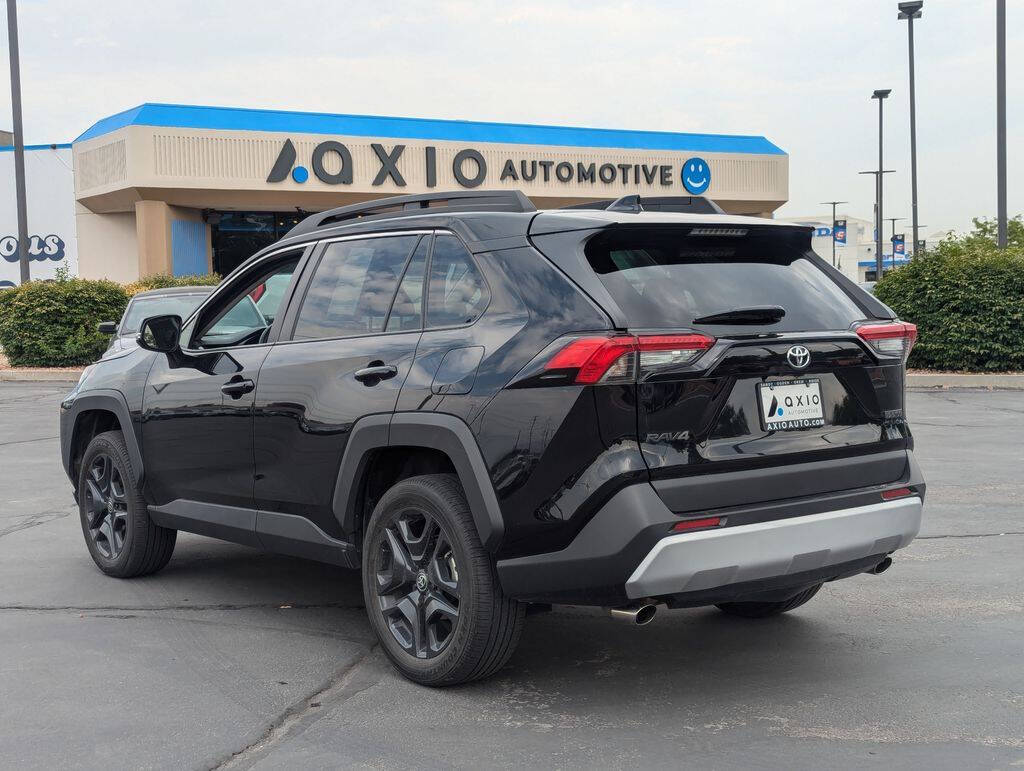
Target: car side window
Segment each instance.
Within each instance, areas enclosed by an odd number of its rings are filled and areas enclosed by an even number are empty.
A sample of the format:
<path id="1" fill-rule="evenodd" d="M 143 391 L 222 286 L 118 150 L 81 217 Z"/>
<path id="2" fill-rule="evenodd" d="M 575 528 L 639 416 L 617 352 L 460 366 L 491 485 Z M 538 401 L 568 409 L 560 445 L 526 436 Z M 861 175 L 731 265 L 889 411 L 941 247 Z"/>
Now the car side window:
<path id="1" fill-rule="evenodd" d="M 312 278 L 298 314 L 293 339 L 318 339 L 360 335 L 384 331 L 389 309 L 405 264 L 419 236 L 409 235 L 329 242 Z"/>
<path id="2" fill-rule="evenodd" d="M 386 332 L 418 330 L 422 325 L 422 302 L 425 267 L 431 239 L 429 235 L 422 237 L 406 268 L 391 308 L 386 327 Z"/>
<path id="3" fill-rule="evenodd" d="M 242 281 L 229 293 L 216 304 L 217 310 L 212 318 L 202 320 L 200 329 L 193 340 L 202 349 L 242 345 L 249 345 L 264 342 L 271 326 L 280 309 L 288 285 L 298 263 L 299 257 L 294 257 L 276 262 L 270 267 Z"/>
<path id="4" fill-rule="evenodd" d="M 459 239 L 451 235 L 438 235 L 434 242 L 427 293 L 427 327 L 457 326 L 472 323 L 482 314 L 490 299 L 489 289 L 468 251 Z"/>

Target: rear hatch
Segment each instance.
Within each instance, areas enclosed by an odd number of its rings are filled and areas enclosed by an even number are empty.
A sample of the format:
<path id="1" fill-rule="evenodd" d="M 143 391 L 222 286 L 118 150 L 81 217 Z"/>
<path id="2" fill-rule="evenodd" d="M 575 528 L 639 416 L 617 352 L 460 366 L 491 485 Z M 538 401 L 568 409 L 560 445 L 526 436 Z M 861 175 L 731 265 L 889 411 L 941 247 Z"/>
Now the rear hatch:
<path id="1" fill-rule="evenodd" d="M 743 226 L 645 223 L 641 225 L 621 224 L 576 234 L 576 255 L 569 257 L 567 233 L 535 238 L 538 247 L 573 274 L 621 329 L 580 370 L 594 386 L 633 379 L 638 439 L 655 488 L 670 508 L 679 513 L 853 489 L 897 481 L 906 472 L 910 437 L 903 415 L 904 363 L 916 332 L 813 254 L 807 228 L 760 224 Z"/>

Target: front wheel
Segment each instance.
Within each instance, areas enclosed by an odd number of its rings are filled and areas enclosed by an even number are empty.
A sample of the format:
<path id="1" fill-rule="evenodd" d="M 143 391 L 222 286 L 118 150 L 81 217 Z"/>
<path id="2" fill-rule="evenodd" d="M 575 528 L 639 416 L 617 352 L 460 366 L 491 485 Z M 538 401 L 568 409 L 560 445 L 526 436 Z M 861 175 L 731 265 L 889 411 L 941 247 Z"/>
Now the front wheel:
<path id="1" fill-rule="evenodd" d="M 90 554 L 99 569 L 109 575 L 122 578 L 134 577 L 154 573 L 165 566 L 173 553 L 177 531 L 156 525 L 149 517 L 148 509 L 134 474 L 123 435 L 119 430 L 97 434 L 90 442 L 83 456 L 79 474 L 78 497 L 82 530 Z"/>
<path id="2" fill-rule="evenodd" d="M 734 602 L 718 604 L 716 607 L 727 614 L 747 618 L 764 618 L 774 616 L 794 609 L 804 604 L 814 597 L 820 589 L 823 584 L 816 584 L 783 601 L 771 602 Z"/>
<path id="3" fill-rule="evenodd" d="M 364 543 L 362 575 L 365 602 L 370 622 L 388 658 L 405 677 L 417 683 L 433 686 L 453 685 L 490 676 L 505 664 L 518 642 L 524 616 L 524 605 L 503 596 L 491 558 L 482 546 L 458 478 L 448 473 L 413 477 L 397 483 L 380 498 L 367 525 Z"/>

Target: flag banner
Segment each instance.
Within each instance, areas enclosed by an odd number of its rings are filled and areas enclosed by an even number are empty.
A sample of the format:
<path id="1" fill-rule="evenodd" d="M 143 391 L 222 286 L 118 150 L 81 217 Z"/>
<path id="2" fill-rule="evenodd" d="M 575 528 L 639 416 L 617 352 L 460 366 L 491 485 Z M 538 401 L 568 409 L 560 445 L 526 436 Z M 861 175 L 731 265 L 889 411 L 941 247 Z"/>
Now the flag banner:
<path id="1" fill-rule="evenodd" d="M 837 244 L 844 245 L 847 243 L 847 222 L 844 218 L 843 220 L 834 220 L 833 233 L 834 239 Z"/>

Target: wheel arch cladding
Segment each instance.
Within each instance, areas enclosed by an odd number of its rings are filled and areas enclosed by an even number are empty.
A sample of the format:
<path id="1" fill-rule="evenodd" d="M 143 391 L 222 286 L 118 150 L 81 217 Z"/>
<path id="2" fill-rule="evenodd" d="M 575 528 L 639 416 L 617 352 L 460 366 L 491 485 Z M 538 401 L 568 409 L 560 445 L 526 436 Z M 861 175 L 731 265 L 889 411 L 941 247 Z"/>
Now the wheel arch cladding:
<path id="1" fill-rule="evenodd" d="M 345 533 L 351 535 L 359 530 L 359 504 L 361 492 L 374 452 L 389 447 L 409 447 L 430 449 L 442 453 L 450 462 L 462 486 L 482 544 L 490 552 L 496 551 L 504 534 L 504 523 L 488 470 L 472 432 L 466 423 L 455 416 L 441 413 L 401 412 L 391 415 L 371 415 L 357 421 L 345 449 L 339 470 L 333 498 L 334 511 Z"/>
<path id="2" fill-rule="evenodd" d="M 138 438 L 134 428 L 129 409 L 124 397 L 120 392 L 112 390 L 101 390 L 78 395 L 70 407 L 66 416 L 68 430 L 62 433 L 62 461 L 68 476 L 75 482 L 74 471 L 75 452 L 79 447 L 83 453 L 88 442 L 82 442 L 83 435 L 81 431 L 90 430 L 90 439 L 96 434 L 106 430 L 120 430 L 123 435 L 128 453 L 137 482 L 141 484 L 144 477 L 144 465 Z M 107 424 L 97 420 L 101 413 L 111 414 L 117 425 Z"/>

